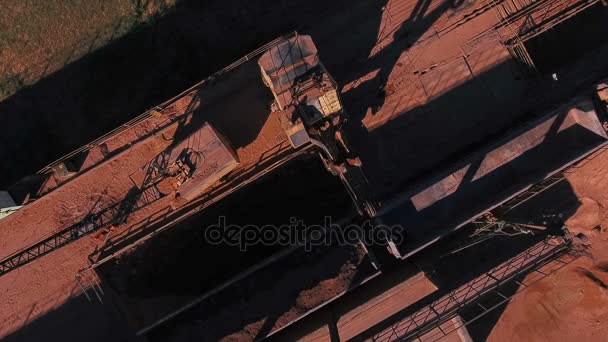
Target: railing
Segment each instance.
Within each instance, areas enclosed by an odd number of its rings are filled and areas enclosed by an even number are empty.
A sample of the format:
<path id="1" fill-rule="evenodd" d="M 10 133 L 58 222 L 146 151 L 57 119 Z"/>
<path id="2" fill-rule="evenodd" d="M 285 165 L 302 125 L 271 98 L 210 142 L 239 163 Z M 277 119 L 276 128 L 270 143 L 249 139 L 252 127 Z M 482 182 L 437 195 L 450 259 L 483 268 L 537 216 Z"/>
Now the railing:
<path id="1" fill-rule="evenodd" d="M 161 194 L 153 187 L 140 191 L 139 189 L 133 198 L 127 198 L 121 201 L 103 209 L 101 211 L 89 214 L 81 221 L 57 232 L 46 238 L 7 257 L 0 262 L 0 276 L 4 275 L 68 244 L 103 228 L 108 228 L 114 225 L 121 224 L 133 212 L 161 198 Z"/>
<path id="2" fill-rule="evenodd" d="M 505 41 L 507 46 L 515 46 L 537 36 L 599 2 L 601 0 L 561 0 L 557 1 L 553 0 L 535 0 L 537 1 L 525 0 L 525 6 L 512 8 L 508 7 L 503 4 L 501 14 L 505 20 L 496 27 L 508 27 L 511 33 L 511 37 Z M 510 1 L 512 4 L 515 0 Z"/>
<path id="3" fill-rule="evenodd" d="M 89 302 L 93 301 L 92 300 L 92 296 L 94 295 L 100 303 L 104 303 L 102 299 L 104 292 L 97 278 L 97 276 L 92 270 L 86 269 L 78 272 L 75 276 L 76 282 L 83 293 Z M 92 292 L 92 295 L 89 293 Z"/>

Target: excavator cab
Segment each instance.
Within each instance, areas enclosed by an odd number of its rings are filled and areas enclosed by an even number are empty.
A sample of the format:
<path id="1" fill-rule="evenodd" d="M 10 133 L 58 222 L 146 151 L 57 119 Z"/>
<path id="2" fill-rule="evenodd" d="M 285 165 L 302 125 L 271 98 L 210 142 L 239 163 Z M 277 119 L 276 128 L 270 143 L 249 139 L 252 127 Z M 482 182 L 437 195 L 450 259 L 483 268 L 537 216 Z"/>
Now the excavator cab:
<path id="1" fill-rule="evenodd" d="M 319 60 L 317 49 L 309 35 L 295 35 L 278 43 L 261 56 L 258 62 L 264 82 L 270 89 L 274 96 L 277 109 L 283 111 L 293 105 L 298 108 L 301 117 L 306 125 L 312 126 L 326 118 L 341 113 L 343 108 L 338 95 L 336 84 Z"/>

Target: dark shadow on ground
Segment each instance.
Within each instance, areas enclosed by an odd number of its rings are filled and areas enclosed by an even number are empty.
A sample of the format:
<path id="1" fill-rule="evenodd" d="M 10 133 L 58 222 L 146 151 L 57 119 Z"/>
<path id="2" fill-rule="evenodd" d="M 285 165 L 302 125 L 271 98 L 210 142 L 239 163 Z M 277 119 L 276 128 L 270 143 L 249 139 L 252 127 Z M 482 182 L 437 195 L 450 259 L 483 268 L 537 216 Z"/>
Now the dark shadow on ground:
<path id="1" fill-rule="evenodd" d="M 83 294 L 71 298 L 64 304 L 31 321 L 23 322 L 24 328 L 4 337 L 2 342 L 12 342 L 56 340 L 60 334 L 61 341 L 97 341 L 101 342 L 112 341 L 126 341 L 130 335 L 126 317 L 117 308 L 107 304 L 101 303 L 95 299 L 89 302 Z"/>
<path id="2" fill-rule="evenodd" d="M 526 41 L 525 45 L 532 58 L 538 71 L 547 75 L 556 72 L 563 66 L 571 63 L 575 61 L 583 54 L 593 50 L 600 46 L 608 43 L 608 37 L 604 34 L 597 33 L 605 31 L 605 23 L 608 16 L 608 7 L 599 2 L 592 6 L 553 28 L 545 33 Z"/>

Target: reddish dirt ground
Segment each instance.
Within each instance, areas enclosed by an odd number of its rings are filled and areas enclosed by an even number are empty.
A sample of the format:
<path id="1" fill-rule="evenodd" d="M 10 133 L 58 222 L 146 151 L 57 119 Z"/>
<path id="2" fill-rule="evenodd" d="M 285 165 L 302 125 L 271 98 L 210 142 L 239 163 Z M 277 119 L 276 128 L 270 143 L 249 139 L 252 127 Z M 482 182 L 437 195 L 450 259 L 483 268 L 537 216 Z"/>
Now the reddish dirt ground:
<path id="1" fill-rule="evenodd" d="M 511 341 L 515 340 L 538 341 L 602 341 L 608 333 L 608 297 L 606 286 L 608 279 L 608 274 L 605 263 L 595 262 L 588 258 L 581 258 L 563 269 L 536 284 L 515 298 L 508 306 L 489 336 L 488 341 Z"/>
<path id="2" fill-rule="evenodd" d="M 608 151 L 605 151 L 567 177 L 581 204 L 574 215 L 566 222 L 568 229 L 574 233 L 584 233 L 588 238 L 590 244 L 586 249 L 588 255 L 584 256 L 537 283 L 517 296 L 510 302 L 489 336 L 489 341 L 510 341 L 515 340 L 538 341 L 603 341 L 608 334 L 608 213 L 608 185 L 606 181 L 608 177 Z"/>

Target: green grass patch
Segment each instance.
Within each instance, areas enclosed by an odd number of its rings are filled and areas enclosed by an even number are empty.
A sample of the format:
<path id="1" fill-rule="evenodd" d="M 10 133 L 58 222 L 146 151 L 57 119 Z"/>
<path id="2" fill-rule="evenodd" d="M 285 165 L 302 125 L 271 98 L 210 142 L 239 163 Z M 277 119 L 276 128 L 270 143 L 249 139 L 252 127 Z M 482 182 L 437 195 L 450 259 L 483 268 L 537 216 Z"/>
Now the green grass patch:
<path id="1" fill-rule="evenodd" d="M 87 54 L 107 44 L 117 38 L 152 21 L 173 7 L 175 0 L 29 0 L 0 0 L 0 100 L 6 98 L 25 86 L 33 84 L 44 77 Z"/>

